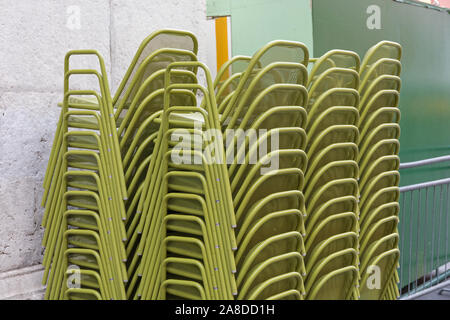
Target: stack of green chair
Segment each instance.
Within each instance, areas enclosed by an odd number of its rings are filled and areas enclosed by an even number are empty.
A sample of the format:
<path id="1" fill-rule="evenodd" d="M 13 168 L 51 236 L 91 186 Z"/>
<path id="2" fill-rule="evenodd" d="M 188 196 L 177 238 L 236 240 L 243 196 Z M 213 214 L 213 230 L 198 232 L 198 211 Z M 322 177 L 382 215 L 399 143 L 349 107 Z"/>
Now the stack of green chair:
<path id="1" fill-rule="evenodd" d="M 238 299 L 302 299 L 305 293 L 303 279 L 305 272 L 303 257 L 305 253 L 303 240 L 304 230 L 304 198 L 302 192 L 304 176 L 307 160 L 304 150 L 306 143 L 306 134 L 303 128 L 306 123 L 306 113 L 304 107 L 307 102 L 307 92 L 305 88 L 307 77 L 308 50 L 302 43 L 285 41 L 273 41 L 257 51 L 248 63 L 247 67 L 239 76 L 239 82 L 222 103 L 223 108 L 219 107 L 227 154 L 228 174 L 230 180 L 237 225 L 236 231 L 237 247 L 236 252 Z"/>
<path id="2" fill-rule="evenodd" d="M 359 191 L 358 186 L 359 170 L 357 161 L 359 136 L 358 130 L 359 82 L 359 73 L 360 61 L 357 54 L 351 51 L 331 50 L 318 59 L 314 59 L 308 82 L 309 100 L 307 108 L 308 118 L 306 129 L 308 139 L 307 152 L 309 163 L 306 171 L 304 192 L 306 204 L 306 270 L 307 274 L 306 283 L 307 299 L 357 299 L 359 295 L 357 286 L 359 277 L 358 266 L 358 203 Z"/>
<path id="3" fill-rule="evenodd" d="M 126 250 L 128 259 L 127 269 L 128 275 L 132 280 L 129 290 L 133 287 L 138 279 L 137 267 L 139 266 L 142 253 L 142 227 L 145 215 L 142 215 L 143 209 L 145 202 L 145 191 L 148 187 L 149 171 L 153 161 L 155 161 L 156 152 L 155 149 L 158 139 L 158 134 L 161 122 L 162 110 L 157 110 L 163 106 L 158 104 L 164 102 L 155 97 L 163 98 L 164 93 L 164 89 L 162 89 L 154 95 L 149 95 L 150 99 L 144 100 L 143 105 L 155 98 L 155 111 L 142 118 L 144 120 L 138 125 L 132 125 L 134 132 L 131 139 L 125 135 L 121 142 L 130 139 L 130 147 L 124 146 L 124 158 L 125 178 L 128 186 L 129 198 L 126 204 L 127 212 L 126 225 L 128 242 Z M 190 91 L 186 92 L 181 92 L 172 99 L 178 104 L 183 104 L 187 102 L 195 100 L 195 95 Z M 195 82 L 196 78 L 193 72 L 186 70 L 176 70 L 179 76 L 185 77 L 185 79 L 178 78 L 178 80 L 189 82 Z M 132 122 L 135 120 L 140 116 L 134 116 Z"/>
<path id="4" fill-rule="evenodd" d="M 118 101 L 122 101 L 118 106 L 115 115 L 118 131 L 120 148 L 124 170 L 125 181 L 127 186 L 128 198 L 125 203 L 126 211 L 126 217 L 125 221 L 127 236 L 126 246 L 127 262 L 127 274 L 130 280 L 127 286 L 127 298 L 135 286 L 136 282 L 139 278 L 137 269 L 140 264 L 143 244 L 141 244 L 143 218 L 142 214 L 146 193 L 146 177 L 152 162 L 163 110 L 165 69 L 172 63 L 179 61 L 197 61 L 197 40 L 194 35 L 188 32 L 175 30 L 162 30 L 154 33 L 145 39 L 138 50 L 119 87 Z M 185 67 L 173 71 L 172 80 L 177 83 L 196 83 L 196 69 L 192 67 Z M 173 98 L 174 103 L 183 104 L 194 99 L 193 92 L 181 92 Z"/>
<path id="5" fill-rule="evenodd" d="M 361 195 L 360 204 L 360 227 L 361 299 L 396 299 L 399 295 L 397 284 L 398 280 L 397 268 L 399 256 L 398 242 L 399 238 L 397 227 L 399 220 L 399 188 L 399 157 L 400 113 L 398 106 L 401 81 L 399 77 L 401 70 L 401 46 L 395 42 L 383 41 L 369 49 L 363 61 L 360 73 L 361 83 L 359 91 L 361 96 L 359 129 L 360 133 L 359 155 L 360 177 L 359 186 Z M 378 281 L 373 280 L 370 276 L 379 276 Z"/>
<path id="6" fill-rule="evenodd" d="M 123 200 L 126 196 L 126 192 L 115 124 L 111 116 L 113 111 L 109 93 L 108 81 L 103 60 L 99 54 L 94 51 L 83 50 L 68 52 L 65 61 L 64 100 L 62 104 L 61 119 L 57 134 L 59 142 L 55 144 L 53 155 L 54 171 L 48 177 L 51 183 L 46 204 L 44 222 L 46 229 L 43 241 L 45 248 L 44 264 L 45 268 L 44 283 L 48 281 L 46 299 L 125 299 L 126 265 L 126 255 L 123 240 L 125 236 L 125 228 L 122 221 L 125 217 Z M 69 69 L 70 58 L 76 55 L 95 55 L 99 58 L 100 70 Z M 93 90 L 70 90 L 71 79 L 80 75 L 90 75 L 96 77 L 100 88 L 100 92 Z M 72 273 L 78 280 L 72 285 L 67 281 Z M 83 103 L 83 99 L 97 99 L 94 104 Z"/>
<path id="7" fill-rule="evenodd" d="M 112 105 L 116 126 L 119 127 L 126 113 L 133 101 L 135 105 L 141 102 L 151 92 L 161 87 L 162 76 L 162 72 L 157 72 L 169 63 L 180 60 L 192 60 L 192 55 L 196 61 L 195 56 L 197 52 L 198 45 L 195 36 L 188 32 L 168 29 L 155 32 L 150 35 L 142 42 L 115 95 L 112 97 L 108 87 L 106 92 L 108 103 Z M 51 192 L 53 193 L 52 183 L 55 170 L 55 164 L 58 158 L 58 154 L 62 139 L 62 132 L 61 128 L 63 115 L 61 111 L 61 114 L 56 132 L 51 154 L 44 181 L 44 193 L 42 204 L 44 207 Z M 69 96 L 69 102 L 86 109 L 98 109 L 98 104 L 95 97 L 83 96 Z M 93 55 L 98 53 L 93 50 L 78 50 L 73 54 L 80 55 Z M 83 122 L 75 116 L 72 116 L 73 121 Z M 66 69 L 68 69 L 68 60 L 71 55 L 66 56 Z M 46 220 L 44 219 L 43 223 L 45 227 Z M 107 75 L 103 74 L 101 76 L 105 77 Z M 148 78 L 152 75 L 151 79 Z"/>
<path id="8" fill-rule="evenodd" d="M 56 249 L 61 251 L 62 238 L 66 228 L 80 227 L 80 225 L 67 224 L 64 219 L 66 204 L 77 209 L 90 209 L 99 212 L 100 204 L 95 205 L 94 196 L 89 194 L 64 194 L 66 187 L 80 191 L 97 191 L 101 197 L 107 195 L 107 202 L 103 203 L 102 208 L 113 222 L 116 230 L 111 236 L 117 242 L 116 247 L 121 253 L 121 274 L 124 284 L 128 278 L 125 265 L 133 242 L 128 240 L 134 229 L 136 220 L 134 206 L 139 199 L 143 173 L 151 155 L 155 122 L 161 113 L 164 89 L 164 75 L 165 67 L 175 61 L 196 61 L 197 43 L 195 36 L 188 32 L 173 30 L 162 30 L 152 34 L 143 41 L 113 99 L 110 94 L 103 60 L 97 52 L 90 50 L 81 50 L 69 52 L 65 62 L 65 98 L 55 138 L 44 184 L 45 189 L 43 203 L 46 207 L 43 223 L 46 228 L 43 244 L 46 248 L 44 262 L 46 269 L 43 283 L 49 282 L 47 297 L 57 298 L 59 294 L 52 294 L 53 274 L 62 272 L 54 267 L 60 268 Z M 97 55 L 100 61 L 101 73 L 94 70 L 69 70 L 69 58 L 74 55 Z M 101 92 L 69 90 L 69 79 L 75 75 L 87 75 L 97 76 Z M 194 72 L 184 69 L 175 71 L 173 77 L 175 82 L 196 81 Z M 92 169 L 94 176 L 89 176 L 84 172 L 67 172 L 69 167 L 79 169 Z M 68 132 L 68 127 L 83 130 L 83 132 Z M 102 181 L 104 191 L 95 184 Z M 54 270 L 48 279 L 50 264 Z M 70 221 L 79 221 L 79 217 L 73 218 L 73 212 Z M 109 236 L 112 230 L 103 225 Z M 126 298 L 121 290 L 119 299 Z M 83 221 L 81 227 L 90 226 Z M 177 99 L 186 100 L 186 96 L 182 96 Z M 74 203 L 85 206 L 73 206 Z M 88 133 L 86 129 L 95 131 Z M 80 220 L 92 219 L 84 217 Z M 109 294 L 110 298 L 118 298 Z M 71 198 L 65 202 L 65 197 Z"/>
<path id="9" fill-rule="evenodd" d="M 213 83 L 215 91 L 217 105 L 220 106 L 223 101 L 235 90 L 239 82 L 242 72 L 246 70 L 251 60 L 251 57 L 245 56 L 236 56 L 224 63 L 218 71 L 215 79 Z M 219 109 L 218 109 L 221 114 L 220 107 Z"/>
<path id="10" fill-rule="evenodd" d="M 223 64 L 214 82 L 207 67 L 197 60 L 197 40 L 192 33 L 175 30 L 162 30 L 153 33 L 142 42 L 113 98 L 102 58 L 95 50 L 73 50 L 65 57 L 64 99 L 44 182 L 44 280 L 47 299 L 132 299 L 136 300 L 159 299 L 269 299 L 397 299 L 399 163 L 399 100 L 401 46 L 384 40 L 369 50 L 362 63 L 355 52 L 333 49 L 317 59 L 311 59 L 304 44 L 292 41 L 272 41 L 250 56 L 238 56 Z M 100 70 L 70 68 L 71 56 L 90 55 L 98 58 Z M 87 75 L 96 78 L 98 89 L 74 90 L 73 78 Z M 375 266 L 381 271 L 381 289 L 373 288 L 369 281 Z"/>

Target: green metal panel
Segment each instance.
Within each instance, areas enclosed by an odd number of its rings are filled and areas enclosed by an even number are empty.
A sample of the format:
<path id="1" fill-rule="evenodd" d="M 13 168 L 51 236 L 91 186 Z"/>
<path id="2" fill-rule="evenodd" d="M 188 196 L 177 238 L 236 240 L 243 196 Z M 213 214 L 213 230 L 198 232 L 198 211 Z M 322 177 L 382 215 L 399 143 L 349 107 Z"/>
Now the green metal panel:
<path id="1" fill-rule="evenodd" d="M 259 48 L 268 42 L 277 39 L 301 41 L 307 45 L 312 50 L 313 46 L 312 31 L 312 17 L 310 4 L 310 0 L 232 0 L 231 16 L 232 50 L 232 55 L 251 55 Z"/>
<path id="2" fill-rule="evenodd" d="M 330 49 L 338 48 L 354 50 L 363 57 L 368 48 L 382 40 L 390 40 L 398 42 L 403 46 L 402 71 L 402 83 L 400 107 L 402 113 L 401 126 L 401 162 L 408 162 L 450 154 L 450 36 L 450 15 L 445 11 L 439 11 L 434 8 L 426 8 L 416 3 L 410 4 L 384 0 L 314 0 L 313 8 L 314 51 L 318 57 Z M 432 227 L 431 221 L 439 221 L 442 210 L 448 210 L 441 201 L 440 189 L 419 193 L 415 192 L 412 199 L 410 193 L 399 201 L 402 207 L 400 233 L 412 238 L 412 243 L 401 243 L 402 255 L 401 259 L 402 277 L 402 286 L 424 274 L 425 268 L 429 271 L 442 264 L 449 253 L 445 238 L 424 241 L 423 235 L 442 234 L 446 232 L 444 223 Z M 450 177 L 450 169 L 448 164 L 440 164 L 427 167 L 401 170 L 401 184 L 406 185 Z M 373 4 L 380 9 L 379 29 L 373 29 Z M 440 261 L 430 261 L 432 248 L 438 252 Z M 421 264 L 424 258 L 428 261 L 428 266 Z M 443 189 L 446 194 L 449 189 Z"/>

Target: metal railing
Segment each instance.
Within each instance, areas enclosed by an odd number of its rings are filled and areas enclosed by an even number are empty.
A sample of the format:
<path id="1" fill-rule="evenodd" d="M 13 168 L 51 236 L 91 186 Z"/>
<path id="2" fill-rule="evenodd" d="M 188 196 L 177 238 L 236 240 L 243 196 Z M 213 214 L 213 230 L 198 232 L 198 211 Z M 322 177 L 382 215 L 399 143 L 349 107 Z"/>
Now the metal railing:
<path id="1" fill-rule="evenodd" d="M 412 5 L 428 9 L 438 10 L 437 11 L 450 13 L 450 8 L 436 4 L 433 4 L 427 3 L 421 0 L 393 0 L 393 1 L 405 4 Z"/>
<path id="2" fill-rule="evenodd" d="M 400 222 L 399 227 L 401 256 L 399 274 L 401 283 L 400 288 L 402 299 L 440 284 L 450 278 L 449 239 L 450 193 L 450 178 L 416 184 L 400 187 Z M 420 167 L 427 165 L 450 161 L 450 156 L 435 158 L 401 164 L 400 169 Z"/>

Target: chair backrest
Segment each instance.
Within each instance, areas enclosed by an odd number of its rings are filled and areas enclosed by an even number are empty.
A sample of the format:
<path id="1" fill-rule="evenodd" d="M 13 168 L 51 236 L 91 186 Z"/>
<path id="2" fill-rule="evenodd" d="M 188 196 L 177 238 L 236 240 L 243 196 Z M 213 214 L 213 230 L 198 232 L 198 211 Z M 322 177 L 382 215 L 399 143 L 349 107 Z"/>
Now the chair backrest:
<path id="1" fill-rule="evenodd" d="M 258 244 L 249 251 L 245 257 L 245 259 L 237 260 L 237 263 L 240 274 L 245 274 L 254 266 L 266 260 L 268 256 L 272 256 L 274 252 L 281 254 L 291 252 L 300 252 L 304 257 L 305 253 L 305 249 L 302 235 L 296 231 L 276 235 L 266 239 Z"/>
<path id="2" fill-rule="evenodd" d="M 357 213 L 358 205 L 358 201 L 356 197 L 352 196 L 346 196 L 342 197 L 334 198 L 326 202 L 320 206 L 316 211 L 311 213 L 307 217 L 306 222 L 306 230 L 309 235 L 311 231 L 315 229 L 316 225 L 325 220 L 330 215 L 348 212 L 353 212 Z"/>
<path id="3" fill-rule="evenodd" d="M 324 166 L 328 163 L 333 161 L 350 160 L 358 161 L 358 146 L 353 142 L 343 142 L 341 143 L 334 143 L 325 147 L 321 150 L 309 156 L 308 163 L 308 169 L 306 175 L 308 180 L 310 175 L 312 175 L 315 171 Z"/>
<path id="4" fill-rule="evenodd" d="M 159 49 L 166 48 L 180 49 L 190 51 L 197 55 L 198 47 L 198 43 L 195 35 L 190 32 L 172 29 L 162 29 L 154 32 L 142 41 L 124 77 L 117 90 L 113 100 L 114 105 L 122 98 L 130 85 L 138 69 L 144 60 L 152 53 Z"/>
<path id="5" fill-rule="evenodd" d="M 308 85 L 309 86 L 314 82 L 315 82 L 320 75 L 327 70 L 333 68 L 346 68 L 354 70 L 359 73 L 360 67 L 360 59 L 358 55 L 353 51 L 341 50 L 330 50 L 323 55 L 315 61 L 311 70 Z"/>
<path id="6" fill-rule="evenodd" d="M 227 72 L 229 77 L 235 74 L 244 72 L 251 60 L 250 56 L 237 55 L 233 57 L 222 65 L 218 71 L 216 77 L 214 81 L 214 88 L 218 91 L 222 87 L 227 79 L 224 79 Z"/>
<path id="7" fill-rule="evenodd" d="M 304 205 L 304 200 L 302 192 L 298 190 L 291 190 L 289 191 L 279 192 L 275 192 L 271 194 L 266 197 L 261 199 L 252 205 L 248 211 L 238 222 L 237 233 L 242 228 L 246 228 L 251 222 L 255 218 L 259 218 L 266 215 L 271 212 L 291 209 L 302 208 Z"/>
<path id="8" fill-rule="evenodd" d="M 381 41 L 375 45 L 370 48 L 367 52 L 362 61 L 360 71 L 362 79 L 370 67 L 379 60 L 385 58 L 395 59 L 400 61 L 402 56 L 402 49 L 401 45 L 395 42 L 389 41 Z"/>
<path id="9" fill-rule="evenodd" d="M 287 63 L 291 62 L 297 64 L 301 64 L 306 68 L 301 73 L 295 72 L 288 72 L 285 76 L 289 83 L 304 83 L 308 79 L 301 79 L 305 73 L 309 58 L 308 50 L 304 44 L 299 42 L 278 40 L 270 42 L 256 52 L 253 56 L 247 68 L 241 77 L 239 84 L 227 105 L 227 114 L 233 114 L 237 106 L 246 90 L 250 85 L 255 75 L 255 70 L 257 67 L 264 68 L 273 63 L 278 63 L 282 61 Z M 274 69 L 271 67 L 265 70 Z M 265 74 L 268 71 L 264 71 Z"/>
<path id="10" fill-rule="evenodd" d="M 316 99 L 312 105 L 308 103 L 308 109 L 309 115 L 307 128 L 311 127 L 315 120 L 321 113 L 325 111 L 329 108 L 335 106 L 351 106 L 357 108 L 359 101 L 359 94 L 356 89 L 348 88 L 331 88 L 322 94 Z"/>
<path id="11" fill-rule="evenodd" d="M 399 204 L 396 202 L 390 202 L 380 206 L 376 208 L 371 212 L 368 215 L 365 219 L 360 232 L 361 235 L 366 235 L 369 229 L 373 227 L 377 221 L 390 217 L 394 216 L 398 217 L 399 211 Z"/>
<path id="12" fill-rule="evenodd" d="M 372 82 L 378 77 L 384 75 L 389 75 L 400 76 L 402 66 L 400 61 L 394 59 L 384 58 L 374 63 L 366 73 L 364 79 L 361 79 L 360 92 L 362 96 L 371 82 Z"/>

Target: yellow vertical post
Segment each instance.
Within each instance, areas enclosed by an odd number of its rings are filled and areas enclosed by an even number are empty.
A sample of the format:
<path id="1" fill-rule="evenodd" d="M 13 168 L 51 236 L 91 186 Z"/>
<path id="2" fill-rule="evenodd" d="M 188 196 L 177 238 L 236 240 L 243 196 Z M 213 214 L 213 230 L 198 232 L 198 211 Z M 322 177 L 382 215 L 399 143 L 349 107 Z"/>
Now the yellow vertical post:
<path id="1" fill-rule="evenodd" d="M 222 65 L 229 59 L 228 52 L 228 34 L 227 17 L 220 17 L 215 19 L 216 46 L 217 58 L 217 70 L 219 70 Z M 223 80 L 229 77 L 229 70 L 226 70 L 221 80 Z"/>

